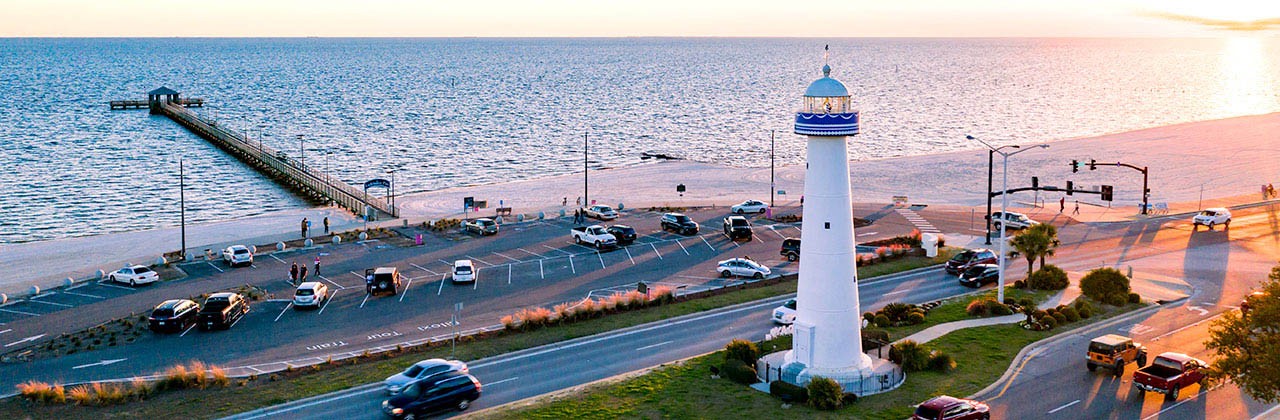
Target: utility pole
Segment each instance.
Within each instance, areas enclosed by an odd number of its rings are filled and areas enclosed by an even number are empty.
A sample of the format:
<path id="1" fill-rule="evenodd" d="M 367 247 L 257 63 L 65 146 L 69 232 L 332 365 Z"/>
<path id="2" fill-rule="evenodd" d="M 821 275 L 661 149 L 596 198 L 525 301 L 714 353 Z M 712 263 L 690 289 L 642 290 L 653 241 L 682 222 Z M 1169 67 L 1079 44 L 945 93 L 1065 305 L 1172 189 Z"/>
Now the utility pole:
<path id="1" fill-rule="evenodd" d="M 584 193 L 582 207 L 586 207 L 589 206 L 589 191 L 588 174 L 589 170 L 588 165 L 588 133 L 584 133 Z"/>
<path id="2" fill-rule="evenodd" d="M 185 188 L 185 177 L 182 157 L 179 162 L 180 165 L 180 222 L 181 242 L 181 250 L 180 254 L 182 259 L 185 260 L 186 256 L 185 225 L 185 196 L 184 192 Z"/>
<path id="3" fill-rule="evenodd" d="M 775 181 L 775 130 L 770 130 L 770 138 L 771 142 L 770 153 L 770 160 L 771 164 L 770 171 L 770 208 L 774 208 L 774 199 L 776 190 Z"/>
<path id="4" fill-rule="evenodd" d="M 985 245 L 991 245 L 991 229 L 992 223 L 991 219 L 992 209 L 993 169 L 993 157 L 995 153 L 995 149 L 989 149 L 989 160 L 988 183 L 987 205 L 986 220 L 986 226 Z"/>

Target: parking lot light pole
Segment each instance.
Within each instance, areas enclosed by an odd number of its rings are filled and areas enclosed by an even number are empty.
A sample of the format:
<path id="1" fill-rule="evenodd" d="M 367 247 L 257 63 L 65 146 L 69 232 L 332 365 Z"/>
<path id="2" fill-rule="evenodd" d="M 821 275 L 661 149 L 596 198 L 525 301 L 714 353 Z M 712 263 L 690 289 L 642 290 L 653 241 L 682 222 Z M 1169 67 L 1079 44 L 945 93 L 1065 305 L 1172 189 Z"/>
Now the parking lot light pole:
<path id="1" fill-rule="evenodd" d="M 1003 179 L 1002 184 L 1002 205 L 1001 209 L 1002 217 L 1007 214 L 1008 192 L 1007 178 L 1008 158 L 1013 155 L 1033 149 L 1035 148 L 1022 149 L 1011 152 L 1004 152 L 1000 150 L 1006 147 L 1018 149 L 1021 147 L 1014 145 L 1004 146 L 997 148 L 971 135 L 965 137 L 970 140 L 975 140 L 981 143 L 985 146 L 993 153 L 997 153 L 1002 155 L 1003 164 L 1002 175 Z M 1007 265 L 1007 257 L 1006 253 L 1007 239 L 1007 223 L 1000 223 L 1000 248 L 998 258 L 998 264 L 997 301 L 1004 302 L 1005 269 Z M 1035 146 L 1038 148 L 1048 148 L 1049 144 L 1042 144 Z M 988 213 L 988 223 L 991 223 L 990 213 Z"/>
<path id="2" fill-rule="evenodd" d="M 769 207 L 774 208 L 774 199 L 776 190 L 775 181 L 775 130 L 770 130 L 770 183 L 770 200 Z"/>

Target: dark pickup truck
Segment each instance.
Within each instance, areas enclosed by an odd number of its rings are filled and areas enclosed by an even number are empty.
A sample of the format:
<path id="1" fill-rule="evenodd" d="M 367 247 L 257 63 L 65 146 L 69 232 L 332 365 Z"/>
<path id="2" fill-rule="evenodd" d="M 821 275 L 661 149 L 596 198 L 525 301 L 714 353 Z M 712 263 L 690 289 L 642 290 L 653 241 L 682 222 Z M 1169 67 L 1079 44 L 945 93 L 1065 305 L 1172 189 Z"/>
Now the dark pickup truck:
<path id="1" fill-rule="evenodd" d="M 1194 384 L 1201 384 L 1207 375 L 1204 371 L 1208 366 L 1205 362 L 1181 353 L 1165 352 L 1156 357 L 1150 365 L 1135 372 L 1133 379 L 1133 390 L 1141 392 L 1157 392 L 1165 395 L 1165 400 L 1176 400 L 1181 389 Z"/>
<path id="2" fill-rule="evenodd" d="M 215 328 L 228 329 L 249 312 L 250 308 L 247 300 L 242 296 L 236 293 L 225 292 L 209 295 L 197 316 L 199 328 L 203 330 L 210 330 Z"/>

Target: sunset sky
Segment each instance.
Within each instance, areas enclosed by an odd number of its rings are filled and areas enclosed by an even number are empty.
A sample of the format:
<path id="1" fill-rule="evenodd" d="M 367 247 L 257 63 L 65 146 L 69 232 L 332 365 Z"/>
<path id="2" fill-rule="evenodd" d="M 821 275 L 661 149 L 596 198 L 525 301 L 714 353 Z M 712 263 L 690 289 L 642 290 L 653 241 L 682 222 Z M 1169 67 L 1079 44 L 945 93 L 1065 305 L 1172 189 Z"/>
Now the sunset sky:
<path id="1" fill-rule="evenodd" d="M 1135 36 L 1144 37 L 1215 36 L 1228 32 L 1248 31 L 1275 34 L 1280 27 L 1280 1 L 1252 0 L 1086 0 L 1064 1 L 1018 0 L 816 0 L 807 2 L 748 0 L 658 0 L 636 1 L 590 0 L 500 0 L 478 1 L 436 0 L 225 0 L 206 2 L 180 2 L 156 0 L 0 0 L 0 37 L 58 36 L 62 37 L 197 36 L 230 37 L 318 36 L 327 37 L 437 37 L 685 36 L 838 37 L 1081 37 Z"/>

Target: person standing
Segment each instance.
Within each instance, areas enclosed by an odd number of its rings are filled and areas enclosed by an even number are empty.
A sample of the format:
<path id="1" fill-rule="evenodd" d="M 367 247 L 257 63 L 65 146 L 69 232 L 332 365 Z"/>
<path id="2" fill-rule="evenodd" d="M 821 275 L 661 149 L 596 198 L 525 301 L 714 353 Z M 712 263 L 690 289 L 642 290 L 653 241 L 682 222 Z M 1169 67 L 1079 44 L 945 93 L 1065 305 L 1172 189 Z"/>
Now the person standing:
<path id="1" fill-rule="evenodd" d="M 313 270 L 315 275 L 320 276 L 320 266 L 321 268 L 320 259 L 317 255 L 314 261 L 314 270 Z"/>
<path id="2" fill-rule="evenodd" d="M 1065 197 L 1061 197 L 1060 200 L 1060 209 L 1059 214 L 1060 214 L 1065 212 Z"/>
<path id="3" fill-rule="evenodd" d="M 300 227 L 302 238 L 307 238 L 307 228 L 308 222 L 307 218 L 303 218 L 300 224 Z"/>
<path id="4" fill-rule="evenodd" d="M 329 219 L 326 215 L 323 220 L 324 233 L 329 235 L 330 231 L 330 226 Z"/>
<path id="5" fill-rule="evenodd" d="M 291 266 L 290 271 L 289 269 L 290 275 L 290 282 L 292 285 L 296 285 L 299 272 L 299 267 L 295 261 Z"/>
<path id="6" fill-rule="evenodd" d="M 1075 201 L 1074 209 L 1072 214 L 1074 215 L 1078 215 L 1080 211 L 1079 206 L 1079 202 L 1080 201 L 1076 200 Z"/>
<path id="7" fill-rule="evenodd" d="M 307 267 L 304 262 L 304 264 L 300 267 L 299 276 L 299 284 L 306 282 L 308 271 L 307 272 Z"/>

